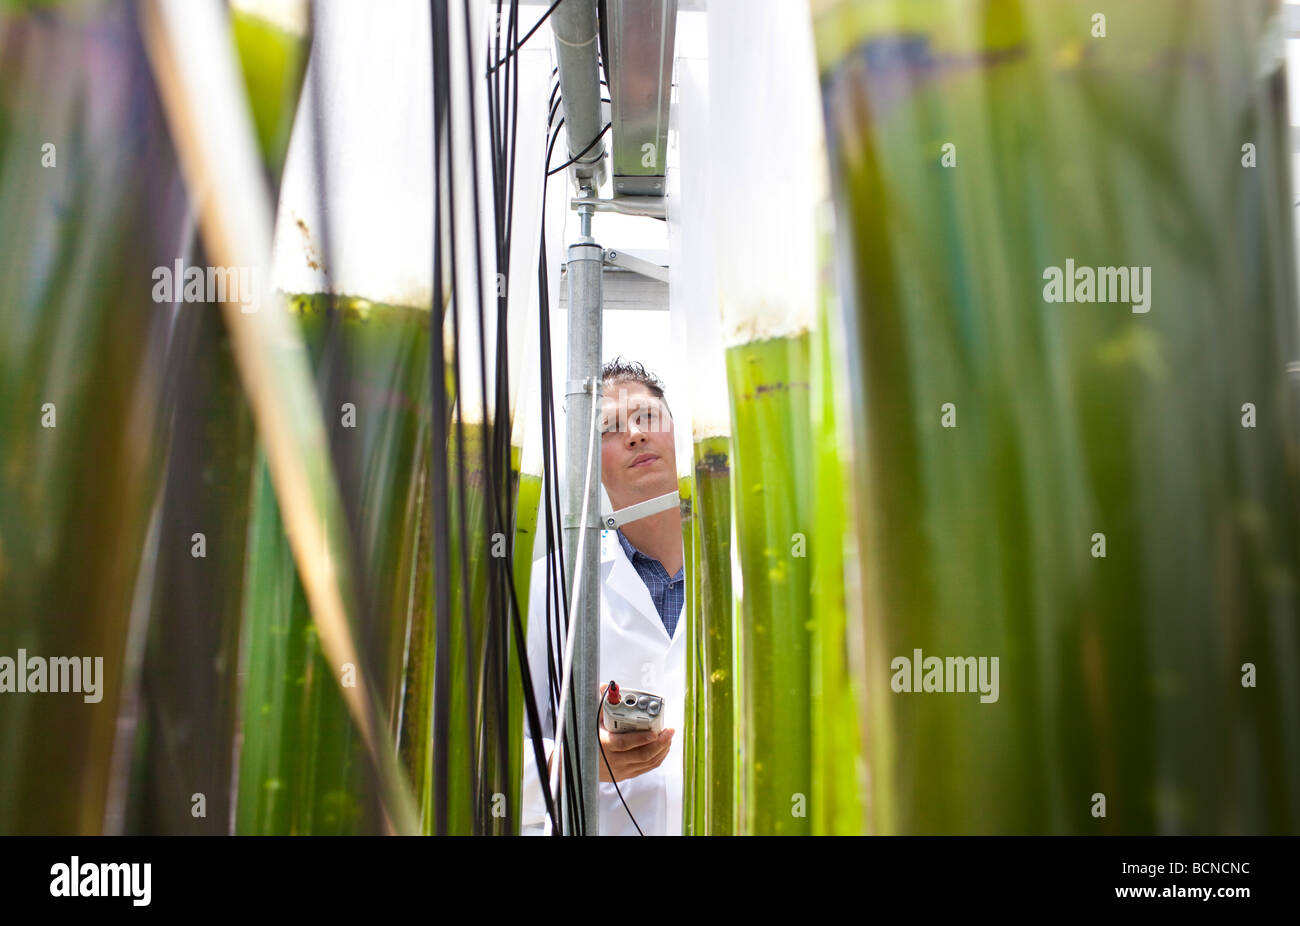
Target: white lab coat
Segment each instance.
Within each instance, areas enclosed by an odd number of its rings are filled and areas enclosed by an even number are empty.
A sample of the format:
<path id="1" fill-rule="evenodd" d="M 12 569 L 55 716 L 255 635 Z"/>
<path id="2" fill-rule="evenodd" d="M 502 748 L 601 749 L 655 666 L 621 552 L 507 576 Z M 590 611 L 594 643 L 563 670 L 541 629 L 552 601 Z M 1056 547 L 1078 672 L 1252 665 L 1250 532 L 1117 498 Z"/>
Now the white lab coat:
<path id="1" fill-rule="evenodd" d="M 618 784 L 624 800 L 645 835 L 681 835 L 682 815 L 683 755 L 685 680 L 685 614 L 680 615 L 671 641 L 647 588 L 627 556 L 613 529 L 601 533 L 600 680 L 602 685 L 613 679 L 620 685 L 661 695 L 665 700 L 664 728 L 675 729 L 670 751 L 658 768 Z M 544 754 L 549 757 L 554 747 L 554 725 L 547 694 L 545 607 L 545 557 L 533 563 L 529 597 L 528 652 L 536 700 L 545 733 Z M 525 835 L 548 834 L 551 828 L 536 770 L 527 723 L 524 719 L 522 831 Z M 600 835 L 634 835 L 638 834 L 612 783 L 599 782 Z"/>

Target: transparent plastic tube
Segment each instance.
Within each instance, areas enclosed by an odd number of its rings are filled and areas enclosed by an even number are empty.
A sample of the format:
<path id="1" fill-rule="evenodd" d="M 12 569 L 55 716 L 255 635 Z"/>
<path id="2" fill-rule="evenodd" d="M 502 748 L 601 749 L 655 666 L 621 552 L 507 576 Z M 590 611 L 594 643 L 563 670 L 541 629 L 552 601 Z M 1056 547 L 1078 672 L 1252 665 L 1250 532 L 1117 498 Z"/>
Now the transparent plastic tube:
<path id="1" fill-rule="evenodd" d="M 691 582 L 695 605 L 691 630 L 696 706 L 694 720 L 696 803 L 684 805 L 694 816 L 694 833 L 702 835 L 734 834 L 738 745 L 734 718 L 736 674 L 733 667 L 733 599 L 731 593 L 730 451 L 731 422 L 714 271 L 714 234 L 710 184 L 711 168 L 707 63 L 701 59 L 679 58 L 676 65 L 677 98 L 668 167 L 668 225 L 670 245 L 670 320 L 678 365 L 674 379 L 684 385 L 679 416 L 690 422 L 689 439 L 679 441 L 679 455 L 693 474 L 694 553 Z"/>
<path id="2" fill-rule="evenodd" d="M 731 495 L 735 543 L 732 587 L 737 598 L 738 736 L 741 751 L 738 831 L 750 834 L 806 834 L 811 832 L 811 601 L 809 545 L 816 542 L 812 486 L 813 456 L 810 398 L 810 340 L 817 302 L 816 204 L 825 194 L 825 172 L 809 20 L 801 5 L 767 1 L 709 5 L 709 110 L 717 287 L 732 418 Z"/>
<path id="3" fill-rule="evenodd" d="M 520 71 L 511 264 L 498 275 L 488 127 L 490 116 L 484 82 L 465 75 L 484 73 L 487 27 L 480 4 L 470 5 L 473 61 L 466 63 L 460 7 L 451 8 L 452 150 L 442 172 L 455 171 L 454 183 L 440 192 L 455 203 L 455 227 L 444 218 L 444 292 L 432 292 L 434 194 L 429 6 L 401 2 L 377 12 L 331 3 L 320 9 L 314 57 L 288 157 L 275 242 L 275 284 L 284 291 L 316 294 L 294 297 L 304 329 L 315 339 L 318 378 L 360 566 L 359 617 L 370 663 L 365 669 L 383 691 L 404 767 L 419 796 L 423 831 L 436 831 L 440 794 L 447 795 L 446 832 L 506 832 L 518 821 L 520 686 L 505 597 L 492 592 L 499 557 L 509 555 L 521 523 L 498 510 L 500 531 L 488 527 L 488 512 L 523 491 L 518 450 L 494 473 L 484 467 L 490 424 L 497 415 L 497 374 L 509 355 L 506 415 L 494 425 L 511 433 L 523 351 L 524 320 L 534 286 L 549 52 L 524 51 L 513 60 Z M 446 712 L 437 723 L 434 694 L 438 634 L 434 612 L 434 524 L 429 503 L 430 453 L 447 454 L 448 550 L 450 612 Z M 441 334 L 432 346 L 447 356 L 448 443 L 430 448 L 430 306 Z M 343 773 L 354 763 L 343 731 L 315 760 L 322 771 L 306 784 L 335 780 L 338 803 L 360 802 L 364 783 Z M 274 644 L 255 640 L 252 664 L 269 668 L 268 697 L 293 700 L 275 663 Z M 282 599 L 255 607 L 270 622 L 299 620 Z M 329 704 L 321 715 L 288 713 L 274 723 L 327 727 Z M 291 737 L 288 747 L 267 746 L 272 765 L 297 761 Z M 502 297 L 506 305 L 505 355 L 498 351 L 497 313 Z M 470 92 L 474 93 L 477 162 L 471 150 Z M 438 744 L 446 746 L 446 778 L 437 773 Z M 453 239 L 458 302 L 452 302 Z"/>

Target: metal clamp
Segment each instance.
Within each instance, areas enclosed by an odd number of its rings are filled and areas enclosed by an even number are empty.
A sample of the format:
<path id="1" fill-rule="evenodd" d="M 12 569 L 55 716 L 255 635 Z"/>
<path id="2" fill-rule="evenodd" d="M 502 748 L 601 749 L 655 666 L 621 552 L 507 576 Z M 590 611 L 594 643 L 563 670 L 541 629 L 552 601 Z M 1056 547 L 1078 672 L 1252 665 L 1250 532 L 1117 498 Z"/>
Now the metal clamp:
<path id="1" fill-rule="evenodd" d="M 603 382 L 598 375 L 581 380 L 565 380 L 565 396 L 593 393 L 597 398 L 603 396 Z"/>

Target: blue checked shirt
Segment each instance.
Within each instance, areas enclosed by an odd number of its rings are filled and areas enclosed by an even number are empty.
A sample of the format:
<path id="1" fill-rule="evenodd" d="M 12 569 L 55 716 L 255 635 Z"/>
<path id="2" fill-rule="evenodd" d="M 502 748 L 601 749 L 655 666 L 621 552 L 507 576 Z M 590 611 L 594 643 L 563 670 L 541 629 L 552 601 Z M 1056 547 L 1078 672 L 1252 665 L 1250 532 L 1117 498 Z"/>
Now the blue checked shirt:
<path id="1" fill-rule="evenodd" d="M 673 637 L 676 626 L 684 605 L 685 590 L 684 577 L 684 565 L 671 579 L 662 563 L 635 548 L 620 530 L 616 530 L 617 536 L 630 561 L 645 584 L 653 601 L 670 639 Z"/>

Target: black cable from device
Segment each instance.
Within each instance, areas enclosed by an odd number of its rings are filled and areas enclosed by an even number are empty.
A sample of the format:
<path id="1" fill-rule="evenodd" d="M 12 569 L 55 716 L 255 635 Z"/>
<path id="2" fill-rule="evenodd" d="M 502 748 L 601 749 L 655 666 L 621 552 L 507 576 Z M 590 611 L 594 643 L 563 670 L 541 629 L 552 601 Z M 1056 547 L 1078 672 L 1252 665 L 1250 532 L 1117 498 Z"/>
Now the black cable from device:
<path id="1" fill-rule="evenodd" d="M 623 797 L 603 747 L 598 735 L 597 740 L 601 751 L 601 755 L 610 776 L 611 782 L 615 785 L 616 791 L 627 813 L 639 835 L 644 836 L 644 834 Z M 603 716 L 605 694 L 615 682 L 611 680 L 602 690 L 600 696 L 597 720 L 598 724 Z"/>

